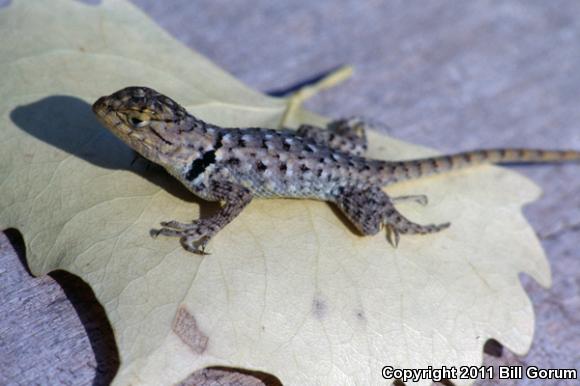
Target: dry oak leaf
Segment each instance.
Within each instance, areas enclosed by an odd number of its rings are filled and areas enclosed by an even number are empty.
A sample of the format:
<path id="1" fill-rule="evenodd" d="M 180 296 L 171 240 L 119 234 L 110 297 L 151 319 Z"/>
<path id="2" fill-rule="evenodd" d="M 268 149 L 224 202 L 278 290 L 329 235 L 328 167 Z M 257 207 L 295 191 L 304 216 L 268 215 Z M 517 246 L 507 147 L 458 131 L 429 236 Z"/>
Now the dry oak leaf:
<path id="1" fill-rule="evenodd" d="M 31 271 L 38 276 L 59 268 L 74 273 L 89 283 L 108 313 L 119 347 L 121 363 L 114 385 L 172 384 L 208 366 L 226 366 L 257 370 L 276 375 L 285 385 L 346 384 L 385 385 L 380 369 L 387 364 L 401 368 L 480 365 L 484 341 L 493 337 L 517 353 L 525 353 L 531 342 L 534 322 L 531 304 L 519 282 L 518 272 L 526 272 L 546 287 L 550 282 L 549 267 L 536 236 L 521 214 L 521 206 L 539 197 L 539 188 L 518 174 L 489 166 L 389 187 L 391 195 L 427 194 L 431 200 L 427 208 L 409 204 L 399 206 L 409 218 L 422 223 L 451 221 L 453 227 L 441 234 L 403 238 L 398 250 L 388 245 L 383 234 L 366 238 L 355 235 L 326 203 L 301 200 L 257 200 L 210 242 L 211 256 L 203 258 L 185 252 L 173 238 L 150 239 L 148 231 L 167 219 L 189 220 L 200 216 L 200 202 L 157 168 L 147 169 L 143 163 L 131 164 L 133 153 L 97 123 L 88 105 L 98 97 L 128 85 L 147 85 L 171 96 L 205 120 L 222 125 L 280 127 L 283 116 L 292 127 L 301 122 L 322 124 L 325 120 L 296 107 L 287 115 L 289 100 L 267 97 L 251 90 L 196 53 L 183 47 L 128 2 L 108 0 L 96 7 L 69 0 L 15 0 L 0 12 L 0 125 L 0 227 L 15 227 L 24 234 Z M 400 159 L 432 154 L 427 150 L 370 132 L 371 158 Z"/>

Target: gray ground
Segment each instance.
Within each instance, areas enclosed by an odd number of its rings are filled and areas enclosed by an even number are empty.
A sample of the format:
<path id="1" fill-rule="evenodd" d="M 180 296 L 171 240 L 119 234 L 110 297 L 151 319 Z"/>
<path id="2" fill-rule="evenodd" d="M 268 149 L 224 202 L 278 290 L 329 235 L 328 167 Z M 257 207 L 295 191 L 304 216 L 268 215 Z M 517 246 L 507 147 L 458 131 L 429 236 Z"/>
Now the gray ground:
<path id="1" fill-rule="evenodd" d="M 350 82 L 309 101 L 309 108 L 329 116 L 364 115 L 388 124 L 396 137 L 449 152 L 485 146 L 543 146 L 580 149 L 580 6 L 578 1 L 372 1 L 233 1 L 223 0 L 172 1 L 138 0 L 134 1 L 175 36 L 255 88 L 264 92 L 280 90 L 342 64 L 353 64 L 358 72 Z M 111 335 L 99 307 L 95 305 L 88 290 L 64 272 L 53 276 L 64 285 L 66 293 L 49 277 L 31 279 L 7 240 L 0 236 L 0 384 L 106 384 L 114 372 L 116 357 Z M 549 368 L 579 368 L 580 360 L 580 207 L 580 172 L 577 165 L 557 167 L 519 168 L 543 187 L 545 196 L 526 210 L 526 215 L 541 237 L 553 268 L 554 287 L 546 291 L 526 277 L 521 278 L 535 305 L 538 329 L 529 355 L 519 358 L 504 350 L 501 358 L 486 357 L 485 364 L 523 364 Z M 500 384 L 542 384 L 526 380 L 516 382 L 504 381 Z"/>

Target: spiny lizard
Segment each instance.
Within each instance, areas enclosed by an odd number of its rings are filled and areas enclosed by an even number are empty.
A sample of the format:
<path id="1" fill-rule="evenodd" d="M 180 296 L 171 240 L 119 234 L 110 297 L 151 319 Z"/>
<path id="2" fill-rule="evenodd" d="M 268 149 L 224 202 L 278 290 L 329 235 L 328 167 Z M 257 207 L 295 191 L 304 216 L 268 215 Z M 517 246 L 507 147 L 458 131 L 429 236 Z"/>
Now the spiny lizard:
<path id="1" fill-rule="evenodd" d="M 151 231 L 153 235 L 177 236 L 186 250 L 203 254 L 209 240 L 240 213 L 255 198 L 287 197 L 323 200 L 336 204 L 363 235 L 375 235 L 384 225 L 391 244 L 398 245 L 400 234 L 427 234 L 437 232 L 449 227 L 449 223 L 434 225 L 419 225 L 409 220 L 399 213 L 393 203 L 396 199 L 389 197 L 381 187 L 401 181 L 485 163 L 552 162 L 580 160 L 580 152 L 521 149 L 503 149 L 481 150 L 407 161 L 387 161 L 364 158 L 367 147 L 364 121 L 357 118 L 334 120 L 325 128 L 302 126 L 295 131 L 258 128 L 224 128 L 204 122 L 191 115 L 175 101 L 147 87 L 127 87 L 108 96 L 101 97 L 93 104 L 93 111 L 105 126 L 128 145 L 150 161 L 160 165 L 180 181 L 192 192 L 205 200 L 222 202 L 221 209 L 214 216 L 185 223 L 174 221 L 161 222 L 162 228 Z M 410 196 L 418 200 L 422 196 Z"/>

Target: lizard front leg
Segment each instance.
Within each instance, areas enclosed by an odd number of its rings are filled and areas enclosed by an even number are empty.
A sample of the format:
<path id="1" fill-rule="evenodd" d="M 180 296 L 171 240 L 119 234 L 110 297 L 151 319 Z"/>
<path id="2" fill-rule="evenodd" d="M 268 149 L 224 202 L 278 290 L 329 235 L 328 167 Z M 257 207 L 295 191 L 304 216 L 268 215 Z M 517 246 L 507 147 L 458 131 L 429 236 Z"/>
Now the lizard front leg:
<path id="1" fill-rule="evenodd" d="M 239 185 L 228 182 L 213 182 L 210 187 L 210 195 L 224 204 L 214 216 L 208 218 L 195 220 L 190 223 L 182 223 L 175 221 L 161 222 L 163 228 L 150 230 L 152 236 L 162 235 L 167 236 L 180 237 L 180 242 L 184 249 L 197 254 L 206 254 L 205 247 L 211 238 L 236 217 L 250 202 L 252 198 L 251 192 L 247 189 Z"/>

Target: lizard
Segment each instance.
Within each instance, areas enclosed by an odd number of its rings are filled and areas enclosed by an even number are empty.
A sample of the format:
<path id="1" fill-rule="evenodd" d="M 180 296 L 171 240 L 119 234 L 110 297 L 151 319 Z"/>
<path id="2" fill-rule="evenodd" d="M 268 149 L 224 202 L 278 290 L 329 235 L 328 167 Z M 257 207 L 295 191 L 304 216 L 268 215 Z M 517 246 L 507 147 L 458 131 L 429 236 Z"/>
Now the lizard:
<path id="1" fill-rule="evenodd" d="M 239 215 L 254 198 L 296 198 L 321 200 L 335 204 L 362 235 L 374 235 L 384 228 L 389 242 L 396 247 L 402 234 L 431 234 L 448 228 L 450 223 L 422 225 L 409 220 L 395 208 L 396 198 L 389 197 L 382 187 L 402 181 L 483 164 L 535 163 L 574 161 L 580 160 L 580 151 L 502 148 L 470 151 L 412 160 L 390 161 L 364 158 L 367 147 L 366 131 L 367 125 L 362 118 L 339 119 L 328 123 L 326 129 L 303 124 L 297 130 L 258 128 L 225 128 L 205 122 L 188 113 L 186 109 L 170 98 L 150 88 L 133 86 L 99 98 L 91 108 L 104 126 L 143 157 L 163 167 L 194 194 L 205 200 L 220 202 L 220 210 L 213 216 L 184 223 L 173 220 L 161 222 L 161 229 L 151 229 L 151 236 L 160 235 L 178 237 L 184 249 L 197 254 L 206 254 L 206 245 L 217 233 Z M 421 196 L 408 196 L 416 199 L 421 201 Z"/>

